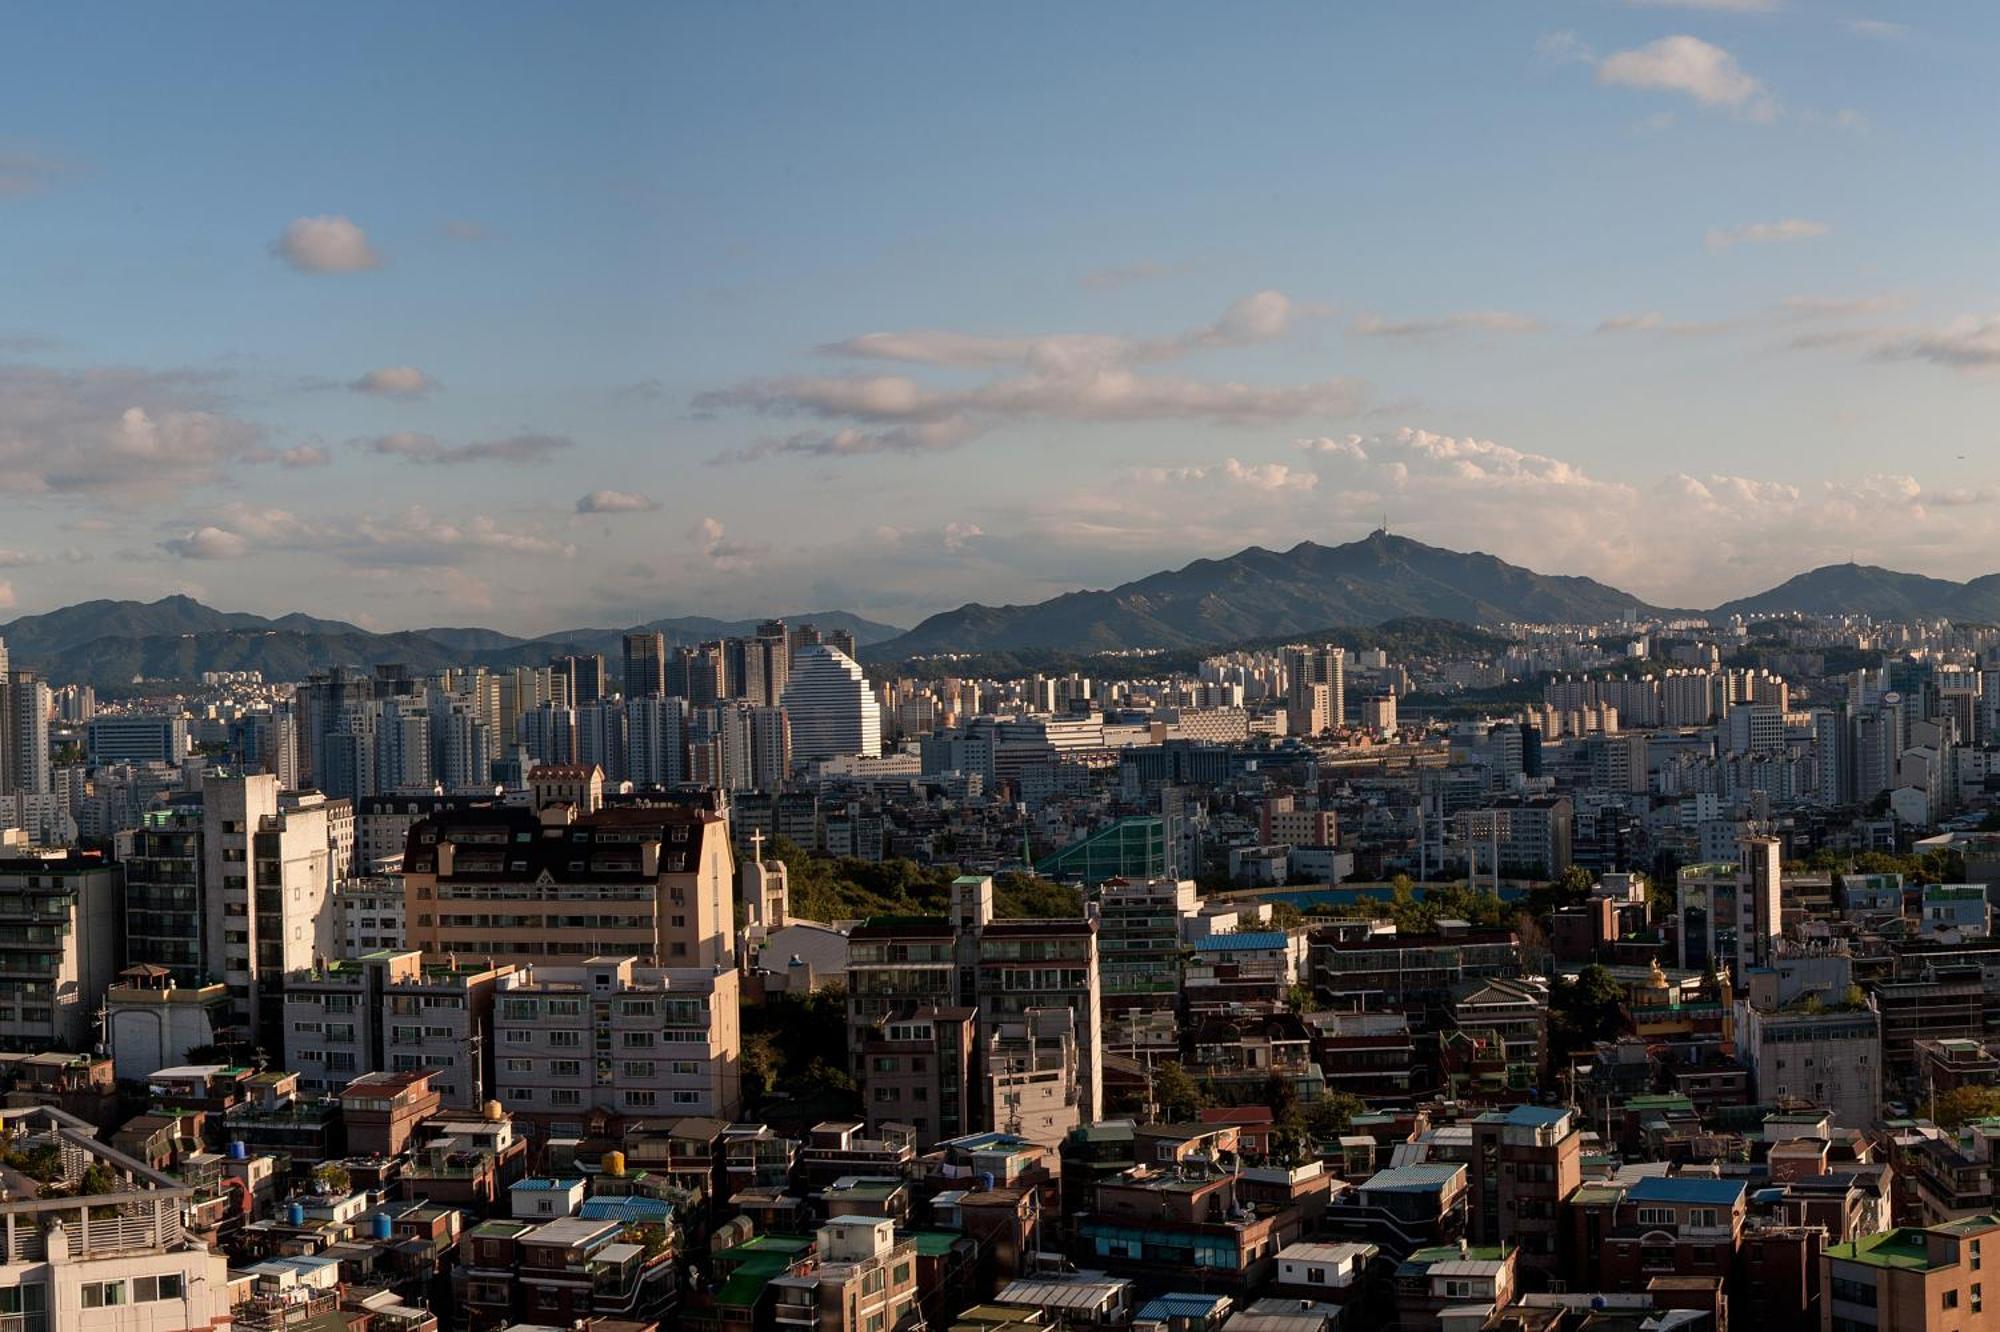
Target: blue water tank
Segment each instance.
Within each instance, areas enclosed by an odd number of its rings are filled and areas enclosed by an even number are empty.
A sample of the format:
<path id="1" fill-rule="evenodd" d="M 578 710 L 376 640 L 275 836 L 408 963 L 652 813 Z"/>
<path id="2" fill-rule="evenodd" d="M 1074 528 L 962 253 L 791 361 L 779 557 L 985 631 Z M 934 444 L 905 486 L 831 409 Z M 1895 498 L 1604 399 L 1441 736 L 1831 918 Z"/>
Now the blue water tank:
<path id="1" fill-rule="evenodd" d="M 981 1189 L 985 1191 L 991 1191 L 995 1186 L 995 1176 L 990 1172 L 981 1172 L 978 1177 L 980 1182 Z"/>
<path id="2" fill-rule="evenodd" d="M 287 1205 L 285 1216 L 288 1224 L 294 1226 L 302 1226 L 305 1219 L 305 1211 L 302 1203 L 294 1202 Z"/>
<path id="3" fill-rule="evenodd" d="M 240 1140 L 231 1140 L 227 1146 L 227 1155 L 230 1160 L 240 1161 L 247 1160 L 248 1153 L 246 1144 Z"/>
<path id="4" fill-rule="evenodd" d="M 372 1218 L 372 1232 L 375 1239 L 382 1240 L 389 1240 L 393 1234 L 393 1220 L 387 1212 L 376 1212 Z"/>

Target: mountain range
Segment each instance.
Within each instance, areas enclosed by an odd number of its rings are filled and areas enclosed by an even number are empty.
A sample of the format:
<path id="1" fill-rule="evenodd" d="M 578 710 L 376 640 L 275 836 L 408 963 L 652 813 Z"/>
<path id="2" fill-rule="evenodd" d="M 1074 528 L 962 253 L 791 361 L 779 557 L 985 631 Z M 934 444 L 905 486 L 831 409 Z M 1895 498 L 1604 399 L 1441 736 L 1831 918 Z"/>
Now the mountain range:
<path id="1" fill-rule="evenodd" d="M 1603 622 L 1624 613 L 1752 618 L 1786 612 L 1867 614 L 1879 619 L 1944 618 L 2000 624 L 2000 573 L 1958 582 L 1854 564 L 1824 566 L 1707 612 L 1669 611 L 1591 578 L 1542 574 L 1482 553 L 1451 551 L 1380 531 L 1338 547 L 1305 542 L 1281 552 L 1252 547 L 1222 559 L 1205 559 L 1104 590 L 1073 592 L 1028 605 L 968 605 L 934 615 L 907 631 L 840 610 L 785 616 L 791 622 L 852 631 L 869 661 L 894 662 L 943 654 L 1091 654 L 1133 648 L 1179 651 L 1406 622 Z M 113 689 L 137 679 L 184 680 L 215 670 L 258 670 L 271 680 L 293 680 L 333 664 L 404 663 L 419 671 L 468 664 L 498 667 L 538 664 L 568 653 L 620 654 L 624 632 L 655 629 L 676 645 L 753 632 L 756 621 L 687 617 L 659 619 L 625 629 L 584 628 L 529 639 L 469 625 L 381 633 L 296 612 L 275 618 L 217 610 L 177 595 L 154 602 L 90 601 L 0 625 L 0 636 L 15 664 L 34 667 L 56 682 L 78 681 Z"/>
<path id="2" fill-rule="evenodd" d="M 1078 591 L 1024 607 L 969 605 L 931 616 L 906 634 L 876 646 L 869 655 L 884 659 L 948 652 L 1063 647 L 1086 651 L 1132 648 L 1180 648 L 1317 630 L 1330 625 L 1372 625 L 1403 617 L 1445 619 L 1471 624 L 1505 621 L 1590 622 L 1613 618 L 1626 609 L 1651 611 L 1640 599 L 1588 578 L 1538 574 L 1482 553 L 1459 553 L 1379 531 L 1359 541 L 1331 547 L 1305 541 L 1281 553 L 1253 546 L 1226 558 L 1202 560 L 1103 591 Z"/>
<path id="3" fill-rule="evenodd" d="M 333 664 L 403 663 L 421 672 L 451 665 L 540 665 L 559 655 L 599 653 L 617 661 L 626 632 L 660 631 L 672 646 L 752 633 L 758 621 L 689 617 L 667 618 L 619 629 L 581 628 L 529 639 L 479 627 L 449 627 L 377 633 L 346 622 L 293 613 L 274 618 L 217 610 L 183 595 L 152 602 L 96 600 L 0 624 L 0 636 L 11 664 L 35 668 L 56 683 L 79 682 L 109 690 L 136 680 L 188 680 L 208 671 L 258 670 L 269 680 L 297 680 Z M 901 633 L 900 629 L 841 610 L 784 616 L 790 622 L 851 631 L 863 648 Z"/>

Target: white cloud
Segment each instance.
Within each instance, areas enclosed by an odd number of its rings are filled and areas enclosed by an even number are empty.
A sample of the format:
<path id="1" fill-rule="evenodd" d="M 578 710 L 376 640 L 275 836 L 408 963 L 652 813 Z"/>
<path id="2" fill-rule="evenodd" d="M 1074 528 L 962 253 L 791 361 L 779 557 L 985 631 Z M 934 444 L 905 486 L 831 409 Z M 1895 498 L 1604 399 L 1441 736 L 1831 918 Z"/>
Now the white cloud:
<path id="1" fill-rule="evenodd" d="M 1349 435 L 1342 437 L 1319 437 L 1300 441 L 1299 446 L 1304 452 L 1340 456 L 1364 462 L 1368 459 L 1362 435 Z"/>
<path id="2" fill-rule="evenodd" d="M 1478 332 L 1510 334 L 1543 332 L 1545 325 L 1533 316 L 1504 310 L 1474 310 L 1449 314 L 1432 318 L 1393 321 L 1372 313 L 1358 314 L 1349 327 L 1351 332 L 1363 336 L 1418 338 L 1458 332 Z"/>
<path id="3" fill-rule="evenodd" d="M 393 570 L 446 565 L 507 556 L 568 560 L 576 555 L 575 545 L 535 533 L 504 528 L 489 515 L 477 514 L 461 518 L 443 518 L 416 504 L 398 513 L 315 518 L 285 510 L 237 502 L 220 507 L 182 534 L 162 542 L 162 548 L 179 558 L 215 560 L 292 553 L 335 559 L 360 569 Z"/>
<path id="4" fill-rule="evenodd" d="M 1910 30 L 1906 25 L 1889 21 L 1869 19 L 1847 19 L 1842 21 L 1842 26 L 1852 34 L 1883 40 L 1893 40 L 1907 36 Z"/>
<path id="5" fill-rule="evenodd" d="M 276 460 L 281 467 L 294 470 L 314 468 L 331 465 L 331 454 L 323 445 L 307 442 L 282 450 L 276 456 Z"/>
<path id="6" fill-rule="evenodd" d="M 1610 54 L 1595 65 L 1598 83 L 1642 90 L 1683 94 L 1705 107 L 1726 109 L 1752 120 L 1767 121 L 1776 118 L 1779 106 L 1763 84 L 1743 70 L 1729 51 L 1692 36 L 1674 34 L 1643 46 Z"/>
<path id="7" fill-rule="evenodd" d="M 1721 250 L 1740 244 L 1771 244 L 1823 237 L 1831 232 L 1830 225 L 1820 221 L 1798 218 L 1788 218 L 1776 221 L 1751 223 L 1731 228 L 1713 228 L 1704 235 L 1705 243 L 1710 250 Z"/>
<path id="8" fill-rule="evenodd" d="M 373 438 L 364 443 L 369 452 L 426 465 L 459 465 L 486 462 L 509 464 L 530 464 L 546 461 L 556 454 L 574 447 L 574 442 L 566 437 L 537 434 L 526 434 L 459 445 L 447 445 L 428 433 L 402 432 Z"/>
<path id="9" fill-rule="evenodd" d="M 1209 483 L 1267 493 L 1312 490 L 1320 480 L 1316 473 L 1277 462 L 1246 464 L 1233 456 L 1219 464 L 1190 466 L 1175 468 L 1143 468 L 1134 473 L 1138 479 L 1155 484 Z"/>
<path id="10" fill-rule="evenodd" d="M 576 512 L 580 514 L 609 514 L 656 511 L 660 506 L 656 501 L 642 494 L 609 489 L 601 489 L 590 492 L 577 501 Z"/>
<path id="11" fill-rule="evenodd" d="M 979 525 L 954 521 L 947 524 L 943 530 L 943 544 L 948 551 L 957 552 L 964 550 L 973 540 L 984 536 L 985 532 Z"/>
<path id="12" fill-rule="evenodd" d="M 819 346 L 822 355 L 958 368 L 1021 366 L 1038 373 L 1056 374 L 1174 360 L 1201 349 L 1248 347 L 1284 337 L 1297 313 L 1318 313 L 1317 307 L 1300 308 L 1283 292 L 1263 289 L 1235 301 L 1212 323 L 1164 338 L 1140 339 L 1104 334 L 1052 334 L 1023 337 L 999 337 L 938 329 L 870 333 Z"/>
<path id="13" fill-rule="evenodd" d="M 210 560 L 228 560 L 241 558 L 249 553 L 250 543 L 243 535 L 210 525 L 197 528 L 183 537 L 170 539 L 162 544 L 168 552 L 185 559 Z"/>
<path id="14" fill-rule="evenodd" d="M 362 228 L 345 216 L 323 215 L 293 219 L 271 247 L 272 253 L 300 271 L 317 273 L 361 271 L 380 267 L 383 259 L 371 246 Z"/>
<path id="15" fill-rule="evenodd" d="M 402 365 L 370 370 L 348 385 L 352 391 L 373 395 L 406 398 L 420 397 L 438 388 L 437 383 L 415 366 Z"/>
<path id="16" fill-rule="evenodd" d="M 212 483 L 231 465 L 271 461 L 260 426 L 231 415 L 213 377 L 183 372 L 158 373 L 116 368 L 65 370 L 23 365 L 0 365 L 0 490 L 31 493 L 84 494 L 118 500 L 132 500 Z"/>
<path id="17" fill-rule="evenodd" d="M 1938 329 L 1881 339 L 1873 353 L 1879 360 L 1919 360 L 1961 371 L 1981 373 L 2000 371 L 2000 317 L 1963 316 Z"/>
<path id="18" fill-rule="evenodd" d="M 755 568 L 755 561 L 767 550 L 764 546 L 738 541 L 728 537 L 723 522 L 711 516 L 704 516 L 696 525 L 690 535 L 702 559 L 709 568 L 717 572 L 747 572 Z"/>

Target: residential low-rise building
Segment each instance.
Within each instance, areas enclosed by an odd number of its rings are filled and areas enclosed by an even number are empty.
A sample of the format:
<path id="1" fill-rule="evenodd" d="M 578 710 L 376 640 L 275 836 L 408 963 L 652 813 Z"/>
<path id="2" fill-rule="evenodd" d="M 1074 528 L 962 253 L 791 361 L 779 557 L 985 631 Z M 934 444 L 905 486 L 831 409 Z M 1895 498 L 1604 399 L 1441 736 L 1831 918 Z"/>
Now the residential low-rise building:
<path id="1" fill-rule="evenodd" d="M 332 1094 L 361 1074 L 427 1072 L 446 1107 L 473 1111 L 485 1102 L 492 1082 L 491 1023 L 495 992 L 514 968 L 509 964 L 461 963 L 452 956 L 428 961 L 420 950 L 382 950 L 326 962 L 286 977 L 284 1001 L 285 1057 L 288 1066 L 300 1072 L 302 1088 L 309 1093 Z"/>
<path id="2" fill-rule="evenodd" d="M 579 1136 L 587 1132 L 618 1135 L 627 1121 L 660 1116 L 709 1116 L 732 1120 L 740 1106 L 738 974 L 734 969 L 641 966 L 633 957 L 600 957 L 576 966 L 535 964 L 505 975 L 495 999 L 495 1096 L 514 1116 L 550 1137 Z"/>

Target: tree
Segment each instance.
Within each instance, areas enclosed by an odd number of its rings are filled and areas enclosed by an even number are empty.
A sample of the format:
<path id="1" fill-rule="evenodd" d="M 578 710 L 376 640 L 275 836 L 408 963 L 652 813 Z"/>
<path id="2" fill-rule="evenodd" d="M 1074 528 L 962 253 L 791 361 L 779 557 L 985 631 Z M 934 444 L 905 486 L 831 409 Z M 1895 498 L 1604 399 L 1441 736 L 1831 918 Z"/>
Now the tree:
<path id="1" fill-rule="evenodd" d="M 312 1181 L 320 1192 L 329 1196 L 346 1197 L 352 1190 L 352 1181 L 350 1173 L 338 1163 L 328 1161 L 312 1171 Z"/>
<path id="2" fill-rule="evenodd" d="M 1170 1060 L 1162 1063 L 1154 1070 L 1152 1078 L 1153 1096 L 1162 1118 L 1168 1122 L 1186 1122 L 1196 1120 L 1200 1110 L 1209 1105 L 1209 1098 L 1201 1087 L 1179 1062 Z"/>
<path id="3" fill-rule="evenodd" d="M 1366 1112 L 1366 1105 L 1361 1099 L 1347 1092 L 1329 1091 L 1305 1108 L 1305 1122 L 1308 1133 L 1316 1139 L 1347 1132 L 1356 1117 Z"/>
<path id="4" fill-rule="evenodd" d="M 642 1248 L 647 1259 L 652 1259 L 667 1248 L 671 1237 L 667 1227 L 655 1222 L 641 1222 L 628 1225 L 620 1236 L 623 1241 L 638 1245 Z"/>
<path id="5" fill-rule="evenodd" d="M 1287 930 L 1303 925 L 1307 922 L 1304 913 L 1294 904 L 1284 901 L 1276 901 L 1271 904 L 1270 923 L 1273 928 Z"/>
<path id="6" fill-rule="evenodd" d="M 1614 1038 L 1623 1027 L 1623 991 L 1609 971 L 1601 965 L 1593 964 L 1584 968 L 1575 979 L 1559 978 L 1551 988 L 1548 1043 L 1553 1066 L 1566 1064 L 1570 1054 L 1596 1041 Z"/>
<path id="7" fill-rule="evenodd" d="M 1955 1129 L 1969 1122 L 2000 1116 L 2000 1087 L 1984 1086 L 1961 1086 L 1936 1096 L 1927 1108 L 1928 1117 L 1945 1129 Z"/>

